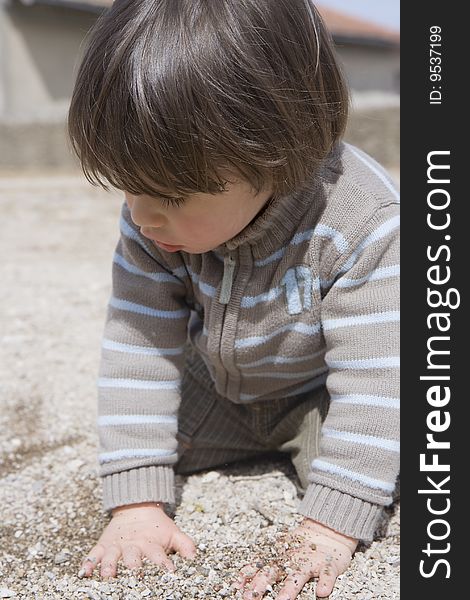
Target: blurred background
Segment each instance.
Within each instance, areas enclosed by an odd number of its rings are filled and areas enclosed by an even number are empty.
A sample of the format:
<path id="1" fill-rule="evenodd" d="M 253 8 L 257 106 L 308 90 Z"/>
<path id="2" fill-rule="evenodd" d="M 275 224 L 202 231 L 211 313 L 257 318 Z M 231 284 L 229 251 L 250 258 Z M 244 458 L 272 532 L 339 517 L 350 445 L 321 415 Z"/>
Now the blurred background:
<path id="1" fill-rule="evenodd" d="M 64 123 L 78 65 L 82 54 L 84 37 L 100 13 L 112 4 L 112 0 L 0 0 L 0 168 L 3 172 L 41 170 L 68 171 L 78 167 L 66 144 Z M 353 113 L 347 135 L 348 140 L 363 148 L 387 167 L 397 171 L 399 161 L 399 0 L 321 0 L 317 5 L 332 33 L 353 94 Z"/>

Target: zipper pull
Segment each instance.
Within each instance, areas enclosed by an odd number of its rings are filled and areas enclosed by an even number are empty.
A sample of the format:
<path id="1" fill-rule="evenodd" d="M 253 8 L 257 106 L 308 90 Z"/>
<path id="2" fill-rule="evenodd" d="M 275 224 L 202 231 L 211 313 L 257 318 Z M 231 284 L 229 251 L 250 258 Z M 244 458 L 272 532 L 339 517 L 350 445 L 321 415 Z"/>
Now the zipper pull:
<path id="1" fill-rule="evenodd" d="M 236 265 L 236 260 L 229 254 L 224 257 L 224 270 L 222 283 L 219 298 L 219 302 L 222 304 L 228 304 L 231 297 L 232 286 L 233 282 L 233 278 Z"/>

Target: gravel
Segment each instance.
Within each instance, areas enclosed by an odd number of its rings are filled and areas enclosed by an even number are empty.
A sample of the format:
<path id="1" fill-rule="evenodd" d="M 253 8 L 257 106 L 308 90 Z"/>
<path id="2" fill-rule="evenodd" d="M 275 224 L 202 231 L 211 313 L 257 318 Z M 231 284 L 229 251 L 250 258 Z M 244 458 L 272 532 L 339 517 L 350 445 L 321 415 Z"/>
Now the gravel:
<path id="1" fill-rule="evenodd" d="M 172 554 L 176 573 L 165 573 L 144 559 L 144 568 L 133 572 L 119 564 L 118 578 L 103 582 L 97 574 L 91 580 L 77 577 L 81 562 L 109 520 L 101 508 L 101 487 L 98 475 L 95 389 L 102 331 L 110 288 L 111 261 L 116 241 L 121 195 L 116 192 L 108 193 L 90 186 L 81 176 L 0 177 L 0 199 L 3 221 L 1 241 L 0 341 L 3 352 L 0 362 L 0 507 L 0 598 L 43 600 L 57 599 L 128 600 L 159 598 L 169 600 L 236 598 L 228 588 L 243 565 L 259 556 L 268 557 L 277 538 L 302 520 L 296 512 L 298 499 L 293 468 L 287 459 L 247 461 L 186 477 L 177 475 L 177 502 L 173 513 L 176 523 L 195 540 L 199 555 L 193 562 Z M 400 505 L 398 501 L 388 508 L 372 545 L 359 545 L 349 570 L 338 579 L 330 599 L 380 600 L 399 598 L 400 549 L 399 544 Z M 313 580 L 301 592 L 299 600 L 315 597 Z M 280 585 L 275 585 L 265 600 L 273 599 Z"/>

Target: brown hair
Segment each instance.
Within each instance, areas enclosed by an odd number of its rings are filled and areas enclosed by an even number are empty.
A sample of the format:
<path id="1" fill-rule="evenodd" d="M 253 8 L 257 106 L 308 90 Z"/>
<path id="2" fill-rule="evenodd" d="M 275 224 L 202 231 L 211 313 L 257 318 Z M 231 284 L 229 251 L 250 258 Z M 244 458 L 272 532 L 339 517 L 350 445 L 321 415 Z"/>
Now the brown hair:
<path id="1" fill-rule="evenodd" d="M 111 8 L 100 16 L 90 32 L 84 56 L 78 71 L 68 116 L 68 134 L 89 183 L 108 189 L 105 179 L 114 187 L 134 193 L 162 197 L 159 187 L 181 196 L 193 193 L 217 193 L 224 189 L 224 174 L 231 173 L 248 181 L 258 194 L 268 182 L 276 195 L 281 196 L 299 188 L 308 180 L 344 132 L 349 108 L 348 90 L 336 58 L 331 37 L 311 0 L 116 0 Z"/>

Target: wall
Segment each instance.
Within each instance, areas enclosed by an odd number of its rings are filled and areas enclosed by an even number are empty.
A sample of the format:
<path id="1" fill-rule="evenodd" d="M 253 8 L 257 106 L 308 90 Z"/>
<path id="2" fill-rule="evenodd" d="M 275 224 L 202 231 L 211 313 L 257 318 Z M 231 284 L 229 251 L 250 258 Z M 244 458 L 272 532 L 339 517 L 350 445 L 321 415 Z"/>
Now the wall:
<path id="1" fill-rule="evenodd" d="M 16 1 L 0 7 L 0 50 L 2 54 L 0 77 L 0 120 L 5 121 L 25 122 L 33 120 L 52 121 L 62 119 L 65 115 L 73 87 L 73 83 L 84 37 L 95 21 L 96 15 L 61 7 L 34 5 L 26 7 Z"/>

